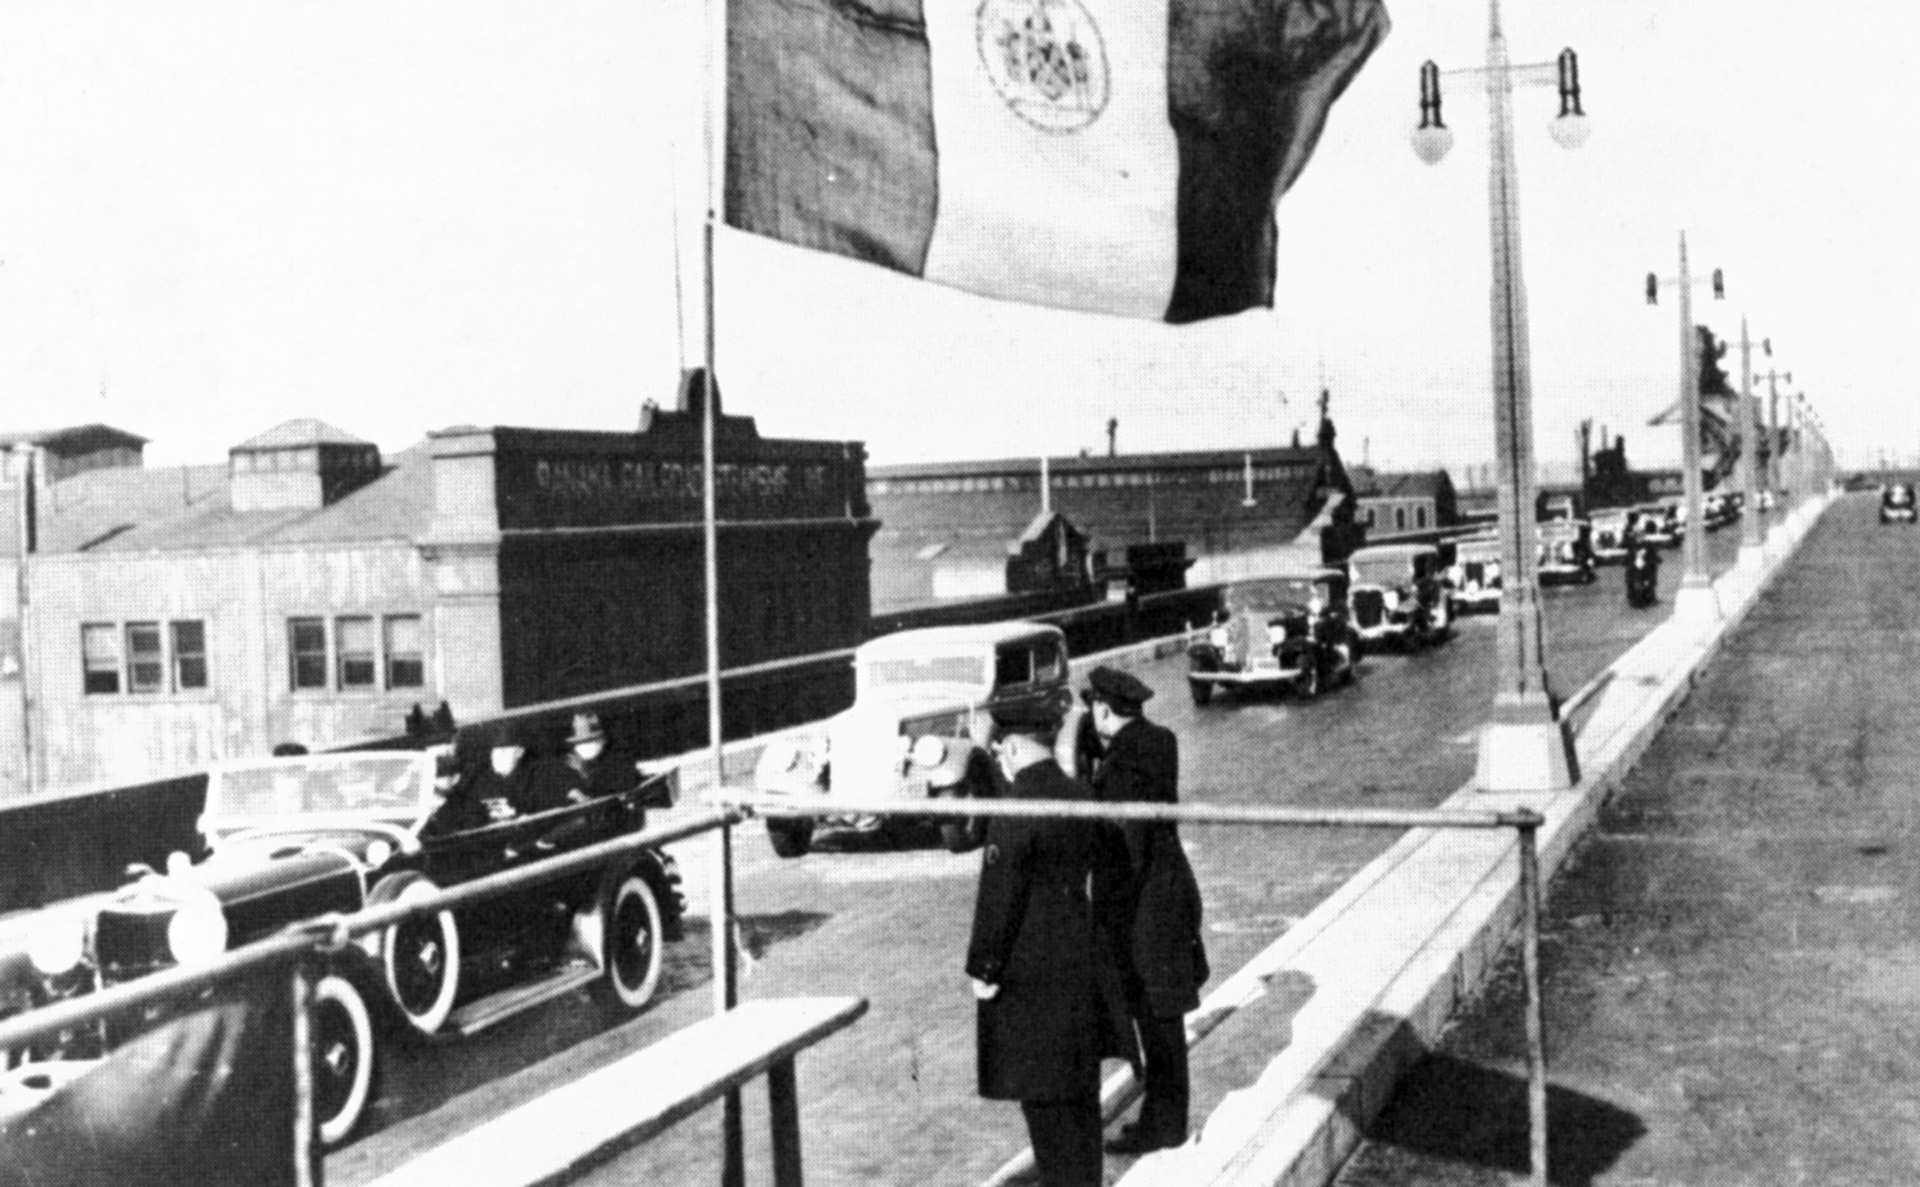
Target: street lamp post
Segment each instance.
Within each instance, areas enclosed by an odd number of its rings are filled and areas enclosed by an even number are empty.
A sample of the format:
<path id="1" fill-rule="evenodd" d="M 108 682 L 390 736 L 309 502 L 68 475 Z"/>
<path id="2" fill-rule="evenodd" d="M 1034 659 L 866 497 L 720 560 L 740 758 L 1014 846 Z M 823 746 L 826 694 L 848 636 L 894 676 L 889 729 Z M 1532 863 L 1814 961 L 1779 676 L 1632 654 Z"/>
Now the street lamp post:
<path id="1" fill-rule="evenodd" d="M 1758 452 L 1760 429 L 1752 388 L 1751 345 L 1746 317 L 1744 312 L 1741 319 L 1741 353 L 1742 379 L 1740 401 L 1735 421 L 1739 428 L 1739 467 L 1743 505 L 1741 511 L 1742 533 L 1739 562 L 1742 568 L 1758 569 L 1764 561 L 1764 519 L 1757 492 L 1759 459 Z"/>
<path id="2" fill-rule="evenodd" d="M 1700 450 L 1699 343 L 1691 312 L 1692 282 L 1684 233 L 1679 236 L 1678 276 L 1673 282 L 1678 290 L 1680 334 L 1680 425 L 1682 440 L 1682 474 L 1686 516 L 1683 544 L 1683 574 L 1675 600 L 1674 617 L 1684 620 L 1715 617 L 1718 611 L 1705 558 L 1705 537 Z M 1724 298 L 1724 284 L 1721 270 L 1715 269 L 1710 278 L 1715 299 Z M 1659 278 L 1650 272 L 1647 279 L 1647 303 L 1656 305 Z"/>
<path id="3" fill-rule="evenodd" d="M 1534 448 L 1531 415 L 1531 365 L 1525 288 L 1520 255 L 1517 174 L 1513 152 L 1512 90 L 1514 82 L 1553 79 L 1559 84 L 1562 111 L 1552 126 L 1555 140 L 1567 149 L 1580 146 L 1588 132 L 1580 103 L 1577 58 L 1565 49 L 1554 64 L 1510 65 L 1497 0 L 1490 0 L 1484 77 L 1490 107 L 1489 215 L 1491 258 L 1490 318 L 1497 474 L 1497 506 L 1503 580 L 1497 635 L 1497 683 L 1492 713 L 1479 735 L 1476 787 L 1497 792 L 1560 790 L 1572 786 L 1579 776 L 1571 734 L 1551 690 L 1546 664 L 1544 628 L 1537 574 Z M 1421 126 L 1413 135 L 1414 152 L 1431 165 L 1451 147 L 1452 136 L 1441 120 L 1440 70 L 1429 60 L 1421 70 Z"/>

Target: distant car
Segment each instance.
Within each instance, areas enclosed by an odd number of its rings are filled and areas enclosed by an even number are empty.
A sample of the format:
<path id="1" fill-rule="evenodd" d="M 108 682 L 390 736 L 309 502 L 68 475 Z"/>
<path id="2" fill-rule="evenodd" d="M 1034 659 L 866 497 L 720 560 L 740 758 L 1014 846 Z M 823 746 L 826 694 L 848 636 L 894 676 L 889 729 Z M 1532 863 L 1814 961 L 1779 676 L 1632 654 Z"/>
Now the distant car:
<path id="1" fill-rule="evenodd" d="M 1348 558 L 1350 620 L 1368 648 L 1393 645 L 1410 651 L 1446 640 L 1451 630 L 1451 619 L 1442 579 L 1444 568 L 1441 551 L 1431 544 L 1388 544 L 1359 549 Z"/>
<path id="2" fill-rule="evenodd" d="M 1188 685 L 1195 705 L 1207 705 L 1217 692 L 1288 688 L 1302 698 L 1313 698 L 1330 685 L 1354 680 L 1362 644 L 1347 618 L 1347 575 L 1335 569 L 1317 570 L 1236 583 L 1225 590 L 1223 615 L 1204 637 L 1189 645 Z"/>
<path id="3" fill-rule="evenodd" d="M 1482 611 L 1498 613 L 1503 587 L 1499 540 L 1492 536 L 1478 536 L 1456 541 L 1455 563 L 1447 571 L 1447 598 L 1451 614 L 1457 615 Z"/>
<path id="4" fill-rule="evenodd" d="M 1886 486 L 1882 493 L 1879 517 L 1882 524 L 1898 522 L 1913 523 L 1916 519 L 1916 504 L 1915 489 L 1911 484 L 1897 483 Z"/>
<path id="5" fill-rule="evenodd" d="M 1040 701 L 1055 705 L 1064 713 L 1072 704 L 1065 634 L 1055 626 L 1025 622 L 939 627 L 900 631 L 865 643 L 855 651 L 856 703 L 810 734 L 776 740 L 763 749 L 754 776 L 759 794 L 831 801 L 835 796 L 910 800 L 954 796 L 990 797 L 999 794 L 999 772 L 985 750 L 991 729 L 989 708 L 1010 701 Z M 897 840 L 929 827 L 894 817 L 853 814 L 827 817 L 787 816 L 764 812 L 769 842 L 780 857 L 802 857 L 819 835 L 835 832 L 885 832 Z M 949 850 L 962 851 L 978 844 L 977 831 L 957 822 L 936 827 Z"/>
<path id="6" fill-rule="evenodd" d="M 437 832 L 426 827 L 437 806 L 434 755 L 416 752 L 357 752 L 227 763 L 211 771 L 201 828 L 210 850 L 198 863 L 176 852 L 164 874 L 143 869 L 131 884 L 83 910 L 49 910 L 28 948 L 45 1000 L 70 998 L 178 965 L 200 963 L 301 920 L 409 899 L 637 830 L 657 786 L 651 778 L 624 792 L 462 831 Z M 358 938 L 331 958 L 313 984 L 314 1111 L 321 1140 L 335 1145 L 355 1130 L 369 1105 L 383 1035 L 429 1040 L 470 1033 L 585 986 L 615 1014 L 635 1013 L 649 1005 L 662 971 L 661 940 L 682 938 L 684 908 L 676 865 L 666 853 L 645 848 L 581 873 Z M 70 1037 L 65 1054 L 97 1055 L 165 1016 L 161 1007 L 137 1020 Z"/>
<path id="7" fill-rule="evenodd" d="M 1676 504 L 1654 504 L 1634 509 L 1632 513 L 1634 530 L 1641 540 L 1654 547 L 1667 548 L 1678 546 L 1684 536 L 1684 509 Z"/>
<path id="8" fill-rule="evenodd" d="M 1702 502 L 1705 530 L 1714 531 L 1732 524 L 1740 518 L 1742 501 L 1736 492 L 1715 492 L 1704 496 Z"/>
<path id="9" fill-rule="evenodd" d="M 1587 584 L 1595 581 L 1595 559 L 1591 546 L 1590 524 L 1583 520 L 1559 520 L 1540 523 L 1538 531 L 1537 561 L 1536 576 L 1542 585 L 1567 584 Z"/>
<path id="10" fill-rule="evenodd" d="M 1595 564 L 1609 565 L 1626 563 L 1627 555 L 1626 539 L 1631 521 L 1631 512 L 1619 509 L 1594 512 L 1591 521 L 1591 549 Z"/>

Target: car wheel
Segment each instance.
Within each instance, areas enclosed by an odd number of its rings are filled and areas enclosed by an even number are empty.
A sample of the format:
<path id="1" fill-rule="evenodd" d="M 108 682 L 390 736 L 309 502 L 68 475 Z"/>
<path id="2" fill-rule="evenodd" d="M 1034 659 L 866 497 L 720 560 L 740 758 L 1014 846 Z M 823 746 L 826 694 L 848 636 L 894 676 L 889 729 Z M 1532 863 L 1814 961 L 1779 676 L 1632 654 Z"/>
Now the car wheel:
<path id="1" fill-rule="evenodd" d="M 364 995 L 355 983 L 339 973 L 328 973 L 314 983 L 310 1015 L 311 1031 L 313 1110 L 321 1144 L 330 1147 L 340 1144 L 358 1127 L 373 1096 L 376 1050 L 373 1023 Z"/>
<path id="2" fill-rule="evenodd" d="M 644 875 L 633 869 L 603 893 L 600 911 L 603 926 L 602 975 L 592 986 L 592 993 L 603 1006 L 619 1014 L 635 1014 L 648 1005 L 655 992 L 662 970 L 661 919 L 657 898 Z"/>
<path id="3" fill-rule="evenodd" d="M 813 827 L 811 820 L 787 821 L 766 821 L 768 839 L 775 854 L 782 858 L 796 858 L 804 856 L 809 852 Z"/>
<path id="4" fill-rule="evenodd" d="M 381 962 L 386 991 L 410 1033 L 429 1038 L 438 1032 L 452 1013 L 460 983 L 460 948 L 458 930 L 451 912 L 443 911 L 435 915 L 411 918 L 386 930 L 381 943 Z M 430 880 L 412 873 L 393 879 L 399 884 L 378 901 L 403 902 L 416 901 L 439 891 Z M 376 888 L 374 899 L 387 884 Z"/>
<path id="5" fill-rule="evenodd" d="M 1212 682 L 1208 681 L 1189 680 L 1189 688 L 1193 703 L 1197 706 L 1205 706 L 1211 701 L 1214 691 Z"/>

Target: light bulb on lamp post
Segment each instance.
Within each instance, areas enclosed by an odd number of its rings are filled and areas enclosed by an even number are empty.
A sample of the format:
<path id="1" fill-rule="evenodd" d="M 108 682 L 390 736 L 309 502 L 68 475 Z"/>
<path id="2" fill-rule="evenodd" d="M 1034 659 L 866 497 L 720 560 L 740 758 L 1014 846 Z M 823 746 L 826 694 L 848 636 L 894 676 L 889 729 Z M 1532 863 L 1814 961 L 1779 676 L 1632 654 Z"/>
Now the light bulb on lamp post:
<path id="1" fill-rule="evenodd" d="M 1553 64 L 1511 65 L 1500 23 L 1498 0 L 1489 0 L 1485 67 L 1448 72 L 1482 75 L 1488 95 L 1490 144 L 1489 201 L 1491 265 L 1490 324 L 1497 480 L 1498 530 L 1503 578 L 1497 636 L 1497 680 L 1492 712 L 1479 734 L 1475 787 L 1490 792 L 1552 791 L 1571 787 L 1579 777 L 1572 737 L 1550 686 L 1538 579 L 1530 353 L 1524 280 L 1520 260 L 1520 234 L 1511 104 L 1514 82 L 1558 82 L 1562 107 L 1553 138 L 1564 148 L 1577 148 L 1589 132 L 1579 99 L 1577 59 L 1569 48 Z M 1412 133 L 1411 147 L 1423 162 L 1437 165 L 1454 140 L 1441 118 L 1441 70 L 1430 60 L 1421 66 L 1419 127 Z"/>

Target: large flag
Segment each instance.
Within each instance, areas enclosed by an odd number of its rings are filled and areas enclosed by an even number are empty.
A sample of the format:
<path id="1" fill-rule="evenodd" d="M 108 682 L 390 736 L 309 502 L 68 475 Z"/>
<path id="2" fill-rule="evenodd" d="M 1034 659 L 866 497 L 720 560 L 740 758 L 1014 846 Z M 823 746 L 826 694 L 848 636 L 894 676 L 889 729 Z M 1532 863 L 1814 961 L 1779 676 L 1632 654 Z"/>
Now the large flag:
<path id="1" fill-rule="evenodd" d="M 725 218 L 734 227 L 998 298 L 1182 323 L 1273 304 L 1277 204 L 1306 164 L 1333 104 L 1390 26 L 1381 0 L 729 0 Z"/>

